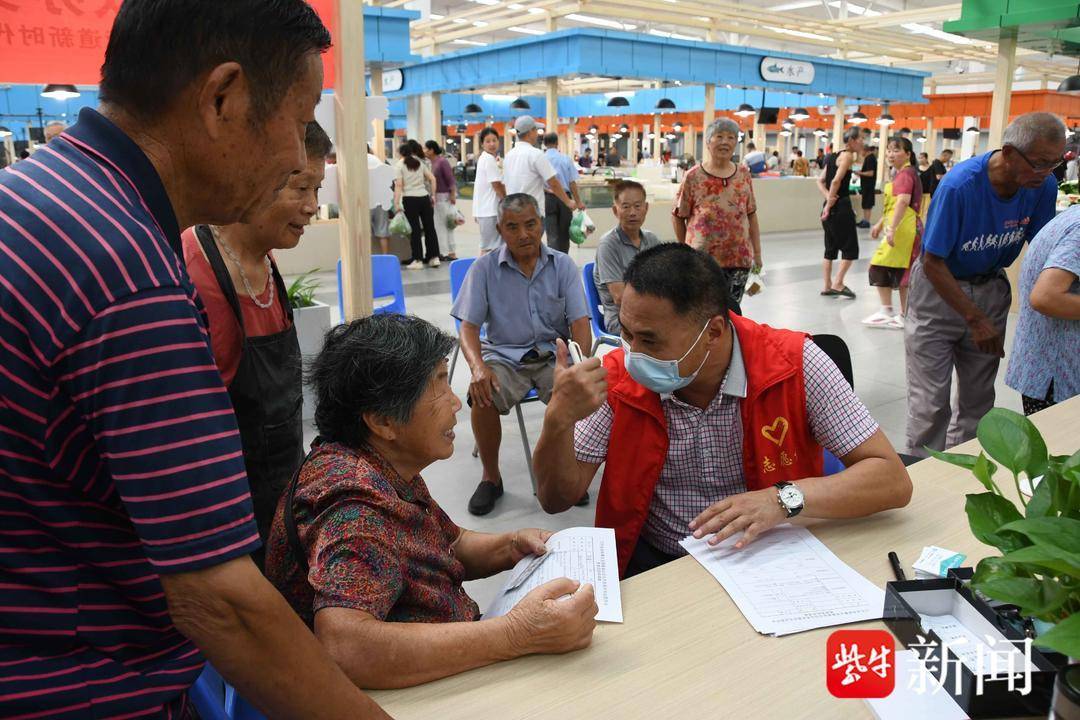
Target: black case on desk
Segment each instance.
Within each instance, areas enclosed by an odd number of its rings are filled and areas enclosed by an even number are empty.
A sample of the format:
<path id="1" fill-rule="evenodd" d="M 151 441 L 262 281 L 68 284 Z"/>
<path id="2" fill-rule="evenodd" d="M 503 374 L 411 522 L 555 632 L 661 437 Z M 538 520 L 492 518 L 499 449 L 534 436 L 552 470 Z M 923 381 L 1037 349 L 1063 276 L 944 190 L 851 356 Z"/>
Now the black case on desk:
<path id="1" fill-rule="evenodd" d="M 1009 692 L 1007 681 L 984 682 L 982 695 L 976 695 L 977 683 L 975 674 L 946 648 L 945 672 L 940 692 L 948 692 L 972 719 L 1041 715 L 1045 717 L 1049 712 L 1057 666 L 1034 646 L 1030 655 L 1034 669 L 1031 675 L 1031 693 L 1025 696 L 1018 691 Z M 989 605 L 977 597 L 957 579 L 943 579 L 887 582 L 884 612 L 884 622 L 905 647 L 919 644 L 919 634 L 933 647 L 912 647 L 924 660 L 929 659 L 937 668 L 942 666 L 942 642 L 934 631 L 924 632 L 920 624 L 920 615 L 905 598 L 907 594 L 937 590 L 951 590 L 959 596 L 953 600 L 966 603 L 972 607 L 1022 652 L 1024 636 L 1001 619 Z M 957 668 L 960 673 L 960 694 L 955 693 Z M 906 681 L 897 677 L 897 682 Z M 1018 688 L 1023 681 L 1017 681 Z"/>

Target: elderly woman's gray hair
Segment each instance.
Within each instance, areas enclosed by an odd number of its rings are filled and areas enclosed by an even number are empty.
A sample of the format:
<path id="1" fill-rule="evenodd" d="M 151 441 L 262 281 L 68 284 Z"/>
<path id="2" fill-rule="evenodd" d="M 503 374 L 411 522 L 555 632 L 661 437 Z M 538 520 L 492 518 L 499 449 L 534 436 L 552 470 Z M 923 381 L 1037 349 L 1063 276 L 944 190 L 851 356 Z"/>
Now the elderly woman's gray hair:
<path id="1" fill-rule="evenodd" d="M 1022 152 L 1031 150 L 1035 144 L 1041 141 L 1061 141 L 1063 144 L 1067 133 L 1065 124 L 1058 116 L 1047 112 L 1031 112 L 1019 116 L 1005 128 L 1002 140 L 1002 145 L 1009 145 L 1018 149 Z"/>
<path id="2" fill-rule="evenodd" d="M 543 214 L 540 209 L 539 204 L 533 196 L 527 193 L 513 193 L 505 196 L 499 203 L 497 209 L 497 221 L 501 222 L 505 211 L 516 212 L 522 212 L 530 207 L 534 209 L 539 217 L 543 220 Z"/>
<path id="3" fill-rule="evenodd" d="M 740 131 L 739 124 L 728 118 L 718 118 L 708 125 L 704 134 L 704 138 L 706 143 L 710 141 L 714 135 L 724 132 L 731 134 L 738 138 Z"/>
<path id="4" fill-rule="evenodd" d="M 309 366 L 307 380 L 316 396 L 315 424 L 322 439 L 357 447 L 367 439 L 370 430 L 361 416 L 365 413 L 372 413 L 402 423 L 409 422 L 418 401 L 426 389 L 433 374 L 456 344 L 456 339 L 421 318 L 396 314 L 379 314 L 336 326 L 326 333 L 323 349 Z"/>

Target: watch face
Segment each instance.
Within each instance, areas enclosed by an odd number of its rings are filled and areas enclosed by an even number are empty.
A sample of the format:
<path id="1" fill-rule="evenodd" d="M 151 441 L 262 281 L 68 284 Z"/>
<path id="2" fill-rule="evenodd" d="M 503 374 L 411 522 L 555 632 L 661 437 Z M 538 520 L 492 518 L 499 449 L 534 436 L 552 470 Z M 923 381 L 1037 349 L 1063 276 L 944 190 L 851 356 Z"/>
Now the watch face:
<path id="1" fill-rule="evenodd" d="M 786 507 L 791 508 L 800 507 L 803 503 L 803 494 L 797 487 L 790 485 L 780 490 L 779 495 L 782 502 Z"/>

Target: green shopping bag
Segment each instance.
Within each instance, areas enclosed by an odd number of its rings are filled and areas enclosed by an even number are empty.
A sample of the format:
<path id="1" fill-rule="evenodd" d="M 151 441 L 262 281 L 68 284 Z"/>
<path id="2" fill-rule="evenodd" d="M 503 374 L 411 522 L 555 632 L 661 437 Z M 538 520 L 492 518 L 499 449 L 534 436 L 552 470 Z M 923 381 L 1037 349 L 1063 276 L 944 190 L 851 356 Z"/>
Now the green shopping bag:
<path id="1" fill-rule="evenodd" d="M 389 230 L 392 235 L 406 237 L 411 236 L 411 227 L 404 213 L 399 211 L 393 217 L 389 224 Z"/>
<path id="2" fill-rule="evenodd" d="M 585 211 L 581 210 L 577 210 L 573 213 L 569 232 L 570 240 L 576 244 L 580 245 L 584 243 L 587 236 L 595 230 L 595 226 Z"/>

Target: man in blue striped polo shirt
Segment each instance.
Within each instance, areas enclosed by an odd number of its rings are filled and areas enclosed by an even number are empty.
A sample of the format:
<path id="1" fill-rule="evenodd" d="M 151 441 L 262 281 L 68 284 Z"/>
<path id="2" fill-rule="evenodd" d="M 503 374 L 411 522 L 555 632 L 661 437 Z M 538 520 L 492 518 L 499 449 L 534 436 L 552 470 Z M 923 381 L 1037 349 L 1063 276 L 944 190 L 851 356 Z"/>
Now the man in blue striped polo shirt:
<path id="1" fill-rule="evenodd" d="M 116 16 L 102 70 L 101 111 L 82 110 L 78 123 L 28 159 L 0 174 L 0 560 L 0 716 L 7 718 L 196 717 L 185 692 L 202 671 L 203 654 L 250 700 L 273 717 L 386 717 L 343 674 L 247 557 L 259 544 L 235 418 L 210 352 L 201 306 L 180 259 L 179 229 L 200 222 L 224 224 L 248 220 L 305 164 L 303 138 L 322 87 L 321 53 L 330 45 L 330 34 L 304 0 L 126 0 Z"/>

